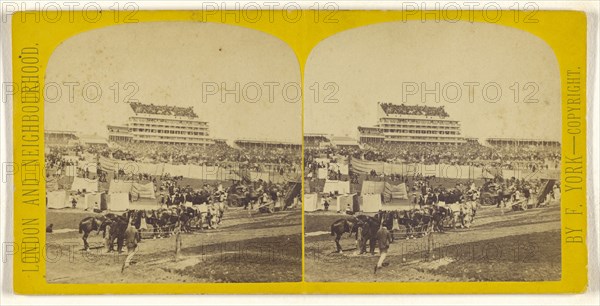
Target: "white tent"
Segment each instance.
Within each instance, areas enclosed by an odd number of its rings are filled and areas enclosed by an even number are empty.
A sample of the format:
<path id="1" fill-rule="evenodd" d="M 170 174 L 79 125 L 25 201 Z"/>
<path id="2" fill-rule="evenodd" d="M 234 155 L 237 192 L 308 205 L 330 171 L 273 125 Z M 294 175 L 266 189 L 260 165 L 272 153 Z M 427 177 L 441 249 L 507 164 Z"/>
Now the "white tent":
<path id="1" fill-rule="evenodd" d="M 385 184 L 385 192 L 386 199 L 408 199 L 408 195 L 406 185 L 405 183 L 401 183 L 397 185 L 393 185 L 387 182 Z"/>
<path id="2" fill-rule="evenodd" d="M 310 194 L 304 194 L 304 211 L 315 211 L 319 209 L 319 203 L 320 203 L 319 199 L 318 194 L 314 193 Z"/>
<path id="3" fill-rule="evenodd" d="M 341 181 L 327 180 L 325 183 L 323 191 L 324 193 L 328 193 L 332 192 L 334 193 L 337 191 L 339 195 L 340 194 L 346 194 L 350 192 L 350 182 L 348 181 Z"/>
<path id="4" fill-rule="evenodd" d="M 129 194 L 127 193 L 111 193 L 109 194 L 108 203 L 108 210 L 115 211 L 124 211 L 128 209 L 129 207 Z"/>
<path id="5" fill-rule="evenodd" d="M 85 206 L 88 209 L 92 210 L 96 208 L 100 208 L 101 202 L 101 193 L 87 193 L 84 198 Z M 97 207 L 96 207 L 96 203 L 97 203 Z"/>
<path id="6" fill-rule="evenodd" d="M 68 165 L 70 166 L 66 166 L 65 169 L 64 175 L 67 176 L 75 177 L 77 173 L 77 171 L 76 166 L 72 165 Z"/>
<path id="7" fill-rule="evenodd" d="M 87 192 L 97 192 L 98 190 L 98 181 L 96 180 L 87 179 L 78 177 L 75 177 L 72 185 L 71 186 L 71 190 L 76 191 L 81 191 L 85 190 Z"/>
<path id="8" fill-rule="evenodd" d="M 368 195 L 362 195 L 362 202 L 361 211 L 370 213 L 377 212 L 381 209 L 382 205 L 381 202 L 381 198 L 380 194 L 370 194 Z"/>
<path id="9" fill-rule="evenodd" d="M 338 171 L 343 175 L 348 175 L 349 169 L 347 164 L 332 163 L 330 164 L 329 165 L 329 169 L 337 173 Z"/>
<path id="10" fill-rule="evenodd" d="M 381 181 L 366 181 L 366 180 L 362 182 L 361 194 L 378 194 L 384 193 L 385 189 L 385 182 Z"/>
<path id="11" fill-rule="evenodd" d="M 154 183 L 150 182 L 145 184 L 138 183 L 134 183 L 131 188 L 131 190 L 132 194 L 139 198 L 146 198 L 153 199 L 157 198 L 155 196 Z"/>
<path id="12" fill-rule="evenodd" d="M 70 206 L 70 203 L 67 202 L 67 194 L 65 190 L 61 190 L 57 191 L 47 192 L 47 206 L 48 208 L 57 209 L 65 208 Z"/>
<path id="13" fill-rule="evenodd" d="M 317 178 L 322 179 L 327 179 L 328 175 L 328 172 L 326 168 L 318 168 L 317 177 Z"/>
<path id="14" fill-rule="evenodd" d="M 337 197 L 337 204 L 336 211 L 345 211 L 349 204 L 351 211 L 353 208 L 353 198 L 354 194 L 350 194 L 348 195 L 342 195 Z"/>

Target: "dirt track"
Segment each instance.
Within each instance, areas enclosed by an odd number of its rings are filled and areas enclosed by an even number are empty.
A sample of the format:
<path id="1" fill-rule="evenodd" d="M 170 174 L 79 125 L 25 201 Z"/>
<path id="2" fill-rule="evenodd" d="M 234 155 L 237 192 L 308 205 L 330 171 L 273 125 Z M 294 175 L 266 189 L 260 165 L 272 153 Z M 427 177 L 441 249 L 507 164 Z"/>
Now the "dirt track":
<path id="1" fill-rule="evenodd" d="M 305 264 L 307 281 L 338 281 L 345 282 L 368 281 L 391 282 L 420 281 L 511 281 L 554 280 L 560 279 L 561 264 L 560 247 L 560 212 L 558 204 L 547 208 L 532 209 L 525 211 L 501 213 L 500 209 L 493 207 L 487 207 L 480 209 L 474 223 L 470 229 L 449 230 L 445 233 L 435 233 L 432 237 L 404 240 L 396 240 L 390 247 L 386 261 L 390 265 L 380 270 L 375 275 L 373 270 L 379 256 L 365 255 L 355 255 L 355 241 L 346 234 L 342 240 L 343 254 L 334 253 L 335 247 L 332 236 L 326 233 L 320 235 L 320 231 L 328 231 L 331 223 L 342 216 L 338 214 L 310 214 L 305 217 L 305 227 L 307 235 L 305 240 L 306 256 Z M 400 237 L 400 231 L 396 229 L 395 236 Z"/>
<path id="2" fill-rule="evenodd" d="M 182 248 L 180 260 L 174 261 L 175 238 L 145 239 L 140 243 L 138 252 L 134 258 L 135 264 L 121 273 L 121 266 L 126 254 L 106 253 L 101 235 L 91 234 L 89 240 L 91 251 L 83 252 L 81 236 L 75 229 L 78 221 L 89 213 L 66 211 L 54 211 L 48 213 L 48 223 L 53 223 L 57 233 L 47 235 L 48 250 L 49 258 L 46 271 L 47 281 L 51 283 L 118 283 L 177 282 L 288 282 L 301 281 L 301 211 L 279 212 L 272 214 L 260 214 L 255 212 L 251 215 L 246 211 L 239 209 L 233 209 L 226 212 L 224 221 L 218 229 L 208 230 L 182 235 Z"/>

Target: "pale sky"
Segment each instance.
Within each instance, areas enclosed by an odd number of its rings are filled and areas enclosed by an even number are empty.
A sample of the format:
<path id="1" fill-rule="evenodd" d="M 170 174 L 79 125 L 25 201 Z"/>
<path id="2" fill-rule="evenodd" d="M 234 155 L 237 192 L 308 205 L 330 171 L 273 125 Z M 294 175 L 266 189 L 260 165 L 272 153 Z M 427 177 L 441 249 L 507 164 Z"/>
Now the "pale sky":
<path id="1" fill-rule="evenodd" d="M 498 25 L 462 22 L 454 24 L 411 22 L 391 22 L 362 27 L 339 33 L 321 42 L 311 53 L 306 68 L 305 132 L 357 136 L 357 125 L 373 126 L 376 122 L 377 101 L 402 104 L 407 82 L 413 82 L 433 90 L 437 81 L 441 87 L 452 82 L 461 85 L 462 96 L 456 103 L 450 103 L 441 95 L 441 103 L 435 103 L 433 95 L 427 95 L 425 103 L 421 103 L 421 92 L 406 96 L 406 104 L 421 104 L 431 106 L 444 106 L 451 117 L 461 121 L 463 135 L 473 137 L 497 137 L 536 138 L 561 140 L 561 114 L 560 79 L 558 63 L 550 47 L 540 39 L 524 31 Z M 335 82 L 339 90 L 334 96 L 340 102 L 330 104 L 316 103 L 308 86 Z M 483 85 L 497 83 L 503 92 L 497 103 L 485 102 L 482 95 Z M 480 82 L 474 93 L 474 103 L 468 103 L 469 91 L 464 82 Z M 510 87 L 516 82 L 520 84 L 519 103 L 514 103 L 515 96 Z M 539 99 L 537 103 L 523 103 L 526 96 L 535 90 L 535 86 L 539 87 L 532 98 Z M 451 101 L 457 92 L 447 86 L 448 96 Z M 491 86 L 487 94 L 490 99 L 495 98 L 495 90 Z M 522 88 L 529 82 L 536 84 L 527 88 Z M 322 90 L 322 95 L 331 91 Z"/>
<path id="2" fill-rule="evenodd" d="M 288 100 L 294 101 L 294 91 L 300 87 L 300 72 L 297 58 L 289 46 L 279 39 L 259 31 L 228 25 L 194 22 L 158 22 L 112 26 L 79 34 L 62 43 L 53 53 L 48 65 L 46 83 L 54 82 L 60 85 L 62 95 L 51 104 L 46 98 L 45 128 L 52 130 L 72 130 L 86 134 L 107 135 L 106 124 L 125 124 L 130 107 L 124 101 L 127 94 L 133 93 L 135 87 L 124 88 L 127 83 L 136 83 L 138 90 L 132 97 L 143 103 L 163 104 L 187 107 L 192 106 L 200 118 L 209 122 L 212 136 L 229 139 L 249 138 L 301 142 L 301 102 L 287 102 L 282 95 L 284 85 L 288 83 Z M 90 103 L 83 98 L 83 85 L 97 83 L 102 90 L 102 94 L 98 102 Z M 239 83 L 240 102 L 236 104 L 234 94 L 225 96 L 224 103 L 219 88 L 224 83 L 227 89 L 234 90 Z M 63 82 L 78 82 L 74 92 L 74 103 L 69 103 L 68 86 Z M 88 90 L 90 99 L 95 97 L 94 86 L 89 86 Z M 119 84 L 120 90 L 117 98 L 115 82 Z M 48 90 L 48 96 L 53 100 L 55 93 Z M 206 93 L 206 103 L 202 101 Z"/>

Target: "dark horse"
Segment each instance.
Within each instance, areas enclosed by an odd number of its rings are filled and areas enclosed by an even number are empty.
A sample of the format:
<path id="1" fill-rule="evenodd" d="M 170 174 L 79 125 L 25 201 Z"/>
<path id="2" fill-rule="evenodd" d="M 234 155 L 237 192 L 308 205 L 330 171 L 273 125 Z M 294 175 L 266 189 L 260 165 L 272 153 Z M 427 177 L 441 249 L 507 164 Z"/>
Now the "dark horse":
<path id="1" fill-rule="evenodd" d="M 339 219 L 332 223 L 331 228 L 331 235 L 336 236 L 335 240 L 336 248 L 336 252 L 343 253 L 342 248 L 339 242 L 343 234 L 347 232 L 352 236 L 353 233 L 357 233 L 357 226 L 356 228 L 357 220 L 354 218 L 347 219 L 343 218 Z M 357 235 L 355 239 L 358 239 Z"/>
<path id="2" fill-rule="evenodd" d="M 89 236 L 90 232 L 95 231 L 100 231 L 101 225 L 105 220 L 105 218 L 103 217 L 87 217 L 83 219 L 82 219 L 80 223 L 79 224 L 79 234 L 83 234 L 84 250 L 88 250 L 89 249 L 89 245 L 87 241 L 87 239 Z"/>
<path id="3" fill-rule="evenodd" d="M 101 230 L 103 230 L 105 235 L 107 234 L 106 231 L 107 226 L 110 226 L 108 232 L 108 248 L 107 252 L 111 252 L 114 251 L 114 242 L 116 239 L 117 245 L 117 251 L 121 254 L 124 243 L 125 236 L 125 232 L 127 228 L 129 223 L 126 215 L 107 214 L 106 219 L 100 226 Z"/>
<path id="4" fill-rule="evenodd" d="M 394 221 L 396 217 L 396 216 L 395 212 L 385 211 L 379 211 L 378 213 L 374 215 L 374 218 L 378 220 L 379 224 L 383 225 L 391 234 L 390 235 L 390 242 L 393 242 L 393 233 Z"/>
<path id="5" fill-rule="evenodd" d="M 126 217 L 129 222 L 131 222 L 138 231 L 136 237 L 136 241 L 139 242 L 142 240 L 142 234 L 140 230 L 142 222 L 142 220 L 146 221 L 146 215 L 144 210 L 130 210 L 126 212 Z"/>
<path id="6" fill-rule="evenodd" d="M 398 224 L 404 226 L 406 230 L 406 239 L 412 238 L 414 229 L 418 224 L 419 223 L 414 220 L 413 219 L 413 215 L 411 211 L 407 210 L 402 210 L 404 211 L 396 211 L 396 216 Z"/>
<path id="7" fill-rule="evenodd" d="M 254 191 L 248 191 L 245 196 L 242 200 L 242 201 L 244 208 L 244 209 L 248 209 L 249 204 L 251 208 L 258 201 L 259 197 L 259 195 Z"/>
<path id="8" fill-rule="evenodd" d="M 369 250 L 371 254 L 374 254 L 377 240 L 377 233 L 380 227 L 380 223 L 376 218 L 364 215 L 357 216 L 358 221 L 357 221 L 359 249 L 359 254 L 362 254 L 366 252 L 366 246 L 367 240 L 369 243 Z"/>

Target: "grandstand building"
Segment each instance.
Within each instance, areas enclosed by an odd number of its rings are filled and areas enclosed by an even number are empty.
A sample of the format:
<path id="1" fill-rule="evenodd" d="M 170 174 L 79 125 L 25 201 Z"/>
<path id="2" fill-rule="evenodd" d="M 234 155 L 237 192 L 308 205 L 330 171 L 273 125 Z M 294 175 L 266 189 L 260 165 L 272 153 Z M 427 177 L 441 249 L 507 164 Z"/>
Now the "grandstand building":
<path id="1" fill-rule="evenodd" d="M 304 139 L 304 146 L 308 148 L 317 148 L 329 145 L 331 140 L 329 135 L 320 133 L 304 133 L 303 137 Z"/>
<path id="2" fill-rule="evenodd" d="M 44 132 L 45 144 L 57 145 L 62 144 L 66 145 L 66 144 L 75 142 L 79 140 L 79 138 L 75 132 L 73 131 L 46 130 Z"/>
<path id="3" fill-rule="evenodd" d="M 459 121 L 451 119 L 443 107 L 437 107 L 384 103 L 378 103 L 378 122 L 374 126 L 368 127 L 358 126 L 359 138 L 359 142 L 368 144 L 383 143 L 444 144 L 462 144 L 468 142 L 461 134 L 461 126 Z"/>
<path id="4" fill-rule="evenodd" d="M 209 127 L 208 122 L 200 120 L 191 107 L 187 108 L 181 107 L 162 105 L 144 104 L 136 102 L 130 104 L 132 110 L 127 123 L 120 125 L 108 125 L 109 141 L 122 142 L 169 144 L 209 145 L 214 143 L 209 134 Z"/>
<path id="5" fill-rule="evenodd" d="M 559 141 L 554 140 L 534 139 L 527 139 L 505 138 L 487 138 L 486 141 L 489 145 L 493 146 L 504 147 L 519 147 L 524 146 L 545 147 L 549 147 L 560 148 L 561 145 Z"/>
<path id="6" fill-rule="evenodd" d="M 272 149 L 281 148 L 286 149 L 284 148 L 295 149 L 300 150 L 302 146 L 300 143 L 289 142 L 285 141 L 271 141 L 267 140 L 247 139 L 239 139 L 234 141 L 234 144 L 238 147 L 242 149 Z"/>

